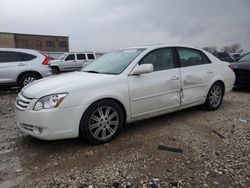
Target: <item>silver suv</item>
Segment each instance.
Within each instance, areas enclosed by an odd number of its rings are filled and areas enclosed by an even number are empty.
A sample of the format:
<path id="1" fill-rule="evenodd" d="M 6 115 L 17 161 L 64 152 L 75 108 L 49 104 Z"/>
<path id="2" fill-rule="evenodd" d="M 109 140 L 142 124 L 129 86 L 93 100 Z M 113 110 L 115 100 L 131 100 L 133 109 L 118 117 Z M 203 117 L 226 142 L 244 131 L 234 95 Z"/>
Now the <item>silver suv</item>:
<path id="1" fill-rule="evenodd" d="M 95 60 L 96 59 L 96 55 L 95 53 L 91 53 L 79 52 L 78 53 L 74 52 L 69 52 L 71 53 L 66 53 L 59 57 L 59 59 L 50 61 L 50 65 L 52 69 L 53 73 L 53 74 L 57 74 L 61 72 L 76 71 L 80 70 L 85 66 L 89 64 Z"/>
<path id="2" fill-rule="evenodd" d="M 0 48 L 0 86 L 18 86 L 23 87 L 32 82 L 38 79 L 50 76 L 52 75 L 52 73 L 51 69 L 48 64 L 49 64 L 49 60 L 50 60 L 48 56 L 42 53 L 35 50 L 27 49 L 4 48 Z"/>

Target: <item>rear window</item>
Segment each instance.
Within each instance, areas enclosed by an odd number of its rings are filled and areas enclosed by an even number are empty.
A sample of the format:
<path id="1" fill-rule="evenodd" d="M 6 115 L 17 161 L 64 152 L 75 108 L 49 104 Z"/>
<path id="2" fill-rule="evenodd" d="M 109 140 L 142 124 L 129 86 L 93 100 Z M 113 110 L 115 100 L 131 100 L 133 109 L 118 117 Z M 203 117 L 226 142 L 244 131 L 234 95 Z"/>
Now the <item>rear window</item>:
<path id="1" fill-rule="evenodd" d="M 92 60 L 95 59 L 94 56 L 94 54 L 87 54 L 88 59 Z"/>
<path id="2" fill-rule="evenodd" d="M 36 58 L 36 56 L 29 54 L 21 52 L 13 52 L 5 51 L 1 51 L 0 54 L 0 62 L 13 62 L 28 61 L 32 60 Z"/>

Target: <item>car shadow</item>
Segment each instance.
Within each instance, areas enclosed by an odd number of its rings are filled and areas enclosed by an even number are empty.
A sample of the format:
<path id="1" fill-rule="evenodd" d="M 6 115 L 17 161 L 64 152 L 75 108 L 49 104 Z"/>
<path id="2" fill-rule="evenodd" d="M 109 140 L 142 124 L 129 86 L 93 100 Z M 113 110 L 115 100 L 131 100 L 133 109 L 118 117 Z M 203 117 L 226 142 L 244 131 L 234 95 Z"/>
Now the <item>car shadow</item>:
<path id="1" fill-rule="evenodd" d="M 244 87 L 240 88 L 241 87 L 237 88 L 239 87 L 234 87 L 233 90 L 235 92 L 244 92 L 249 93 L 250 91 L 250 87 L 248 88 L 242 88 Z"/>

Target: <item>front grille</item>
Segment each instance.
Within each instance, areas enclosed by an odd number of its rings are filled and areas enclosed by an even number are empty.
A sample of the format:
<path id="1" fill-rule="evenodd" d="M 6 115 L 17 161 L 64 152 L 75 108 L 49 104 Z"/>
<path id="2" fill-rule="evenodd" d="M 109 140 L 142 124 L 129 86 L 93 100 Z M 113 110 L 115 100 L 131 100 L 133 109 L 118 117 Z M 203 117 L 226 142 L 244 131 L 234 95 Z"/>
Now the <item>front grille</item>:
<path id="1" fill-rule="evenodd" d="M 19 110 L 24 111 L 28 106 L 32 100 L 32 98 L 27 97 L 20 93 L 19 93 L 15 103 L 16 108 Z"/>

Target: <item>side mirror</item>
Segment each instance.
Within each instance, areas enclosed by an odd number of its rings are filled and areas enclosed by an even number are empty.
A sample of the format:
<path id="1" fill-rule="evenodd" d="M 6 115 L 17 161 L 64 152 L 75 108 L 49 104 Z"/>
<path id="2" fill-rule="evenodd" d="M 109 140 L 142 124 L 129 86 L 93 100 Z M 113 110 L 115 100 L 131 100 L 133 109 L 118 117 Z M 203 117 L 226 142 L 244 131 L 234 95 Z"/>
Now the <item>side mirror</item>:
<path id="1" fill-rule="evenodd" d="M 149 73 L 153 72 L 153 65 L 151 64 L 143 64 L 141 65 L 137 65 L 139 66 L 135 67 L 131 74 L 132 75 L 138 75 L 142 74 Z"/>

